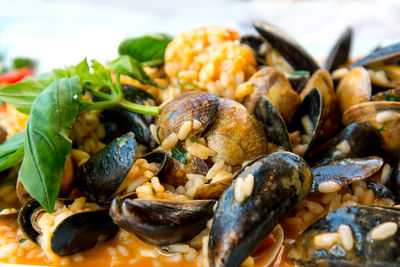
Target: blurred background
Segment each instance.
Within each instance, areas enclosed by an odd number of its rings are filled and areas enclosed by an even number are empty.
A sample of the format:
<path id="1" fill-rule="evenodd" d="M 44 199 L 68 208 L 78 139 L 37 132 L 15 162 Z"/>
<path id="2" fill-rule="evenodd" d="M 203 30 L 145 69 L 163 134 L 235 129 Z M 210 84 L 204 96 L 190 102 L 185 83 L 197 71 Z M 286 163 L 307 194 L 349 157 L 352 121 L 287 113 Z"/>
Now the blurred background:
<path id="1" fill-rule="evenodd" d="M 20 57 L 28 57 L 36 60 L 38 73 L 46 72 L 54 68 L 78 63 L 85 57 L 97 59 L 104 62 L 116 58 L 118 45 L 123 39 L 154 32 L 162 32 L 174 35 L 193 28 L 208 25 L 221 25 L 237 29 L 242 34 L 255 32 L 251 23 L 253 19 L 261 18 L 280 27 L 302 44 L 316 59 L 323 60 L 342 31 L 348 26 L 352 26 L 354 30 L 354 38 L 352 56 L 358 56 L 367 53 L 379 45 L 400 41 L 400 0 L 300 0 L 268 1 L 200 0 L 116 0 L 110 1 L 98 0 L 0 0 L 0 54 L 5 64 L 10 64 L 11 58 Z"/>

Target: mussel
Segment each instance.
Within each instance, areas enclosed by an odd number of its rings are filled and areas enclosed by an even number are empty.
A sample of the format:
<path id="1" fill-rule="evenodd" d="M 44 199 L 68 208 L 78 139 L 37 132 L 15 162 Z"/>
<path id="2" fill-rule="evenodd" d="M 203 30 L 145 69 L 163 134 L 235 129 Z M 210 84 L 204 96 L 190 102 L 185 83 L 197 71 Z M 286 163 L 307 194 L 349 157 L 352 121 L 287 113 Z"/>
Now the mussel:
<path id="1" fill-rule="evenodd" d="M 325 63 L 325 69 L 326 69 L 330 72 L 334 71 L 336 69 L 340 66 L 346 64 L 349 58 L 350 49 L 351 47 L 352 37 L 353 31 L 351 27 L 349 27 L 345 29 L 345 30 L 340 36 L 328 56 Z"/>
<path id="2" fill-rule="evenodd" d="M 59 256 L 64 256 L 69 255 L 95 247 L 97 243 L 110 239 L 117 233 L 118 228 L 113 222 L 108 213 L 108 208 L 101 208 L 96 210 L 79 212 L 66 217 L 57 224 L 50 234 L 50 247 L 52 251 Z M 30 200 L 24 204 L 19 213 L 18 218 L 18 222 L 20 227 L 27 238 L 36 243 L 40 243 L 46 242 L 43 236 L 45 231 L 51 231 L 47 228 L 43 230 L 39 224 L 40 218 L 46 213 L 36 200 Z M 62 200 L 58 200 L 61 204 L 71 205 L 74 201 Z"/>
<path id="3" fill-rule="evenodd" d="M 156 120 L 153 116 L 134 113 L 123 109 L 107 109 L 102 112 L 103 117 L 102 122 L 106 127 L 107 136 L 105 142 L 107 143 L 124 134 L 132 131 L 135 135 L 136 141 L 151 149 L 156 146 L 156 142 L 150 132 L 150 125 Z M 125 97 L 128 101 L 138 104 L 154 106 L 155 105 L 155 101 L 152 95 L 141 89 L 134 86 L 122 84 L 121 86 Z"/>
<path id="4" fill-rule="evenodd" d="M 347 206 L 332 211 L 305 230 L 296 241 L 293 248 L 288 255 L 296 264 L 311 266 L 398 266 L 400 259 L 400 231 L 398 231 L 398 223 L 400 220 L 400 209 L 394 208 L 359 205 Z"/>
<path id="5" fill-rule="evenodd" d="M 338 160 L 348 158 L 359 158 L 379 155 L 381 150 L 382 138 L 378 130 L 370 124 L 365 122 L 363 123 L 359 122 L 357 123 L 353 123 L 349 125 L 337 135 L 323 145 L 310 152 L 307 156 L 308 161 L 311 165 L 328 163 L 334 160 Z"/>
<path id="6" fill-rule="evenodd" d="M 218 202 L 211 230 L 209 242 L 209 259 L 211 266 L 237 266 L 254 251 L 278 223 L 281 218 L 310 192 L 312 181 L 312 173 L 306 162 L 298 156 L 289 152 L 276 152 L 266 156 L 259 157 L 236 174 Z M 243 200 L 242 194 L 246 194 Z M 242 187 L 251 187 L 246 189 Z"/>
<path id="7" fill-rule="evenodd" d="M 305 49 L 300 46 L 300 45 L 281 30 L 270 24 L 264 21 L 259 20 L 252 22 L 255 28 L 261 36 L 277 50 L 289 63 L 295 70 L 308 70 L 311 74 L 315 72 L 319 67 L 318 65 Z"/>
<path id="8" fill-rule="evenodd" d="M 162 200 L 127 199 L 115 198 L 112 203 L 110 214 L 116 224 L 120 227 L 134 234 L 143 241 L 150 244 L 161 246 L 190 240 L 205 228 L 208 220 L 212 218 L 213 212 L 214 200 L 193 200 L 181 202 Z"/>
<path id="9" fill-rule="evenodd" d="M 131 132 L 130 132 L 113 141 L 97 153 L 81 166 L 80 171 L 80 176 L 78 182 L 78 187 L 90 200 L 102 203 L 108 200 L 118 189 L 124 180 L 132 166 L 135 159 L 136 145 L 135 135 Z"/>

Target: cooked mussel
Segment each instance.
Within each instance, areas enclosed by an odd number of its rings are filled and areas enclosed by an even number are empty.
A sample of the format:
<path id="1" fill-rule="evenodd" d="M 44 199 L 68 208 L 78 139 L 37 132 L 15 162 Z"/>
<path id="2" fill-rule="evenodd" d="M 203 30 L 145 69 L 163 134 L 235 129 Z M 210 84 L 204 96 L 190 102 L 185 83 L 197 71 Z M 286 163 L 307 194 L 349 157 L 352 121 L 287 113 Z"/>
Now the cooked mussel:
<path id="1" fill-rule="evenodd" d="M 270 24 L 264 21 L 258 20 L 253 22 L 254 26 L 260 35 L 278 51 L 289 63 L 295 70 L 308 70 L 311 74 L 315 72 L 319 67 L 312 57 L 309 55 L 307 51 L 285 33 L 281 30 Z"/>
<path id="2" fill-rule="evenodd" d="M 159 246 L 188 241 L 202 231 L 206 226 L 208 220 L 212 218 L 213 212 L 214 200 L 192 200 L 183 202 L 179 202 L 163 200 L 125 199 L 121 199 L 115 198 L 112 203 L 110 210 L 110 214 L 116 224 L 122 228 L 134 234 L 143 241 L 147 243 Z"/>
<path id="3" fill-rule="evenodd" d="M 365 102 L 369 101 L 371 97 L 372 92 L 371 83 L 370 77 L 368 71 L 362 67 L 357 67 L 348 72 L 340 82 L 338 86 L 336 91 L 338 106 L 340 113 L 342 114 L 349 108 L 354 105 Z"/>
<path id="4" fill-rule="evenodd" d="M 329 182 L 333 182 L 341 186 L 347 185 L 352 183 L 366 179 L 374 174 L 381 168 L 383 164 L 383 160 L 378 157 L 369 157 L 367 158 L 356 158 L 339 160 L 335 160 L 327 164 L 317 165 L 312 168 L 313 178 L 312 192 L 318 191 L 319 186 L 323 183 Z"/>
<path id="5" fill-rule="evenodd" d="M 352 37 L 353 31 L 351 27 L 349 27 L 345 29 L 345 30 L 340 36 L 339 38 L 332 49 L 327 58 L 324 67 L 330 72 L 334 71 L 336 69 L 340 66 L 346 64 L 349 58 L 350 49 L 351 47 Z"/>
<path id="6" fill-rule="evenodd" d="M 298 237 L 293 248 L 288 255 L 296 264 L 311 266 L 398 266 L 400 259 L 400 231 L 398 231 L 398 223 L 400 220 L 400 209 L 374 206 L 354 205 L 356 206 L 346 206 L 331 212 L 313 224 Z"/>
<path id="7" fill-rule="evenodd" d="M 306 162 L 298 156 L 289 152 L 278 152 L 265 156 L 259 157 L 236 174 L 229 186 L 225 190 L 219 201 L 216 209 L 209 240 L 209 259 L 211 266 L 237 266 L 254 251 L 278 223 L 282 217 L 309 193 L 312 183 L 312 173 Z M 242 188 L 250 186 L 251 190 Z"/>
<path id="8" fill-rule="evenodd" d="M 292 151 L 292 148 L 289 137 L 285 122 L 273 105 L 266 97 L 261 96 L 257 101 L 254 110 L 254 114 L 257 119 L 263 124 L 264 130 L 269 141 L 273 143 L 277 146 L 282 148 L 287 151 Z"/>
<path id="9" fill-rule="evenodd" d="M 322 116 L 324 108 L 324 102 L 321 94 L 319 89 L 314 88 L 304 97 L 302 102 L 296 112 L 291 123 L 288 128 L 289 132 L 300 131 L 303 141 L 307 147 L 304 151 L 296 153 L 303 155 L 307 155 L 309 151 L 311 151 L 317 140 L 318 134 L 320 130 L 322 123 Z"/>
<path id="10" fill-rule="evenodd" d="M 265 96 L 275 107 L 286 122 L 290 122 L 301 100 L 299 94 L 295 91 L 293 89 L 288 79 L 284 73 L 276 68 L 270 67 L 266 67 L 254 74 L 249 81 L 253 88 L 253 93 L 245 98 L 243 104 L 251 113 L 253 112 L 257 101 L 260 96 Z"/>
<path id="11" fill-rule="evenodd" d="M 102 122 L 106 127 L 107 136 L 105 142 L 107 143 L 124 134 L 132 131 L 135 135 L 136 141 L 151 149 L 156 146 L 156 142 L 150 132 L 150 126 L 155 120 L 154 116 L 147 115 L 143 115 L 131 112 L 124 109 L 107 109 L 102 112 L 103 117 Z M 137 104 L 155 106 L 155 101 L 152 95 L 141 89 L 134 86 L 122 84 L 124 85 L 121 85 L 125 98 L 129 101 Z"/>
<path id="12" fill-rule="evenodd" d="M 307 156 L 308 161 L 311 165 L 328 163 L 334 160 L 338 160 L 348 158 L 359 158 L 379 155 L 381 150 L 382 138 L 378 130 L 370 124 L 366 122 L 362 123 L 353 123 L 349 125 L 336 136 L 323 145 L 310 152 Z"/>
<path id="13" fill-rule="evenodd" d="M 79 252 L 95 247 L 97 243 L 111 238 L 117 233 L 118 228 L 113 222 L 110 216 L 109 216 L 107 207 L 95 210 L 78 212 L 67 217 L 57 224 L 50 234 L 50 247 L 53 252 L 60 256 L 70 255 Z M 30 200 L 24 204 L 19 213 L 18 218 L 18 222 L 20 227 L 27 238 L 36 243 L 40 243 L 44 232 L 51 229 L 42 229 L 39 223 L 40 218 L 46 213 L 36 200 Z M 57 200 L 66 205 L 70 205 L 74 201 L 62 200 Z"/>
<path id="14" fill-rule="evenodd" d="M 367 66 L 373 64 L 379 63 L 389 59 L 392 59 L 396 57 L 400 56 L 400 43 L 397 43 L 381 48 L 375 50 L 370 54 L 359 60 L 353 63 L 350 67 L 351 68 L 355 68 L 361 66 Z"/>
<path id="15" fill-rule="evenodd" d="M 97 153 L 81 166 L 80 171 L 80 175 L 78 183 L 78 187 L 90 200 L 102 203 L 108 200 L 118 189 L 124 180 L 132 166 L 135 159 L 136 146 L 135 135 L 131 132 L 130 132 L 113 141 Z"/>

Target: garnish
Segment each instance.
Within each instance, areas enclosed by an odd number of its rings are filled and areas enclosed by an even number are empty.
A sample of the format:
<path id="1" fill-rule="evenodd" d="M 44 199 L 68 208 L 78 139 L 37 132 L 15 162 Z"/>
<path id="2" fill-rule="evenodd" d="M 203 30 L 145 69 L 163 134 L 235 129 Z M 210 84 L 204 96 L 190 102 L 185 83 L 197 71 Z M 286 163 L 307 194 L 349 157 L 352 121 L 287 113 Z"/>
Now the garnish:
<path id="1" fill-rule="evenodd" d="M 30 68 L 31 69 L 33 68 L 35 64 L 33 60 L 28 58 L 15 58 L 13 61 L 12 67 L 15 69 L 20 69 L 24 67 Z"/>
<path id="2" fill-rule="evenodd" d="M 182 163 L 185 164 L 187 164 L 187 160 L 186 153 L 181 147 L 177 146 L 176 146 L 171 149 L 171 151 L 172 157 L 176 159 Z"/>
<path id="3" fill-rule="evenodd" d="M 385 96 L 385 100 L 388 101 L 395 101 L 400 102 L 400 96 L 395 95 L 391 94 L 389 94 Z"/>
<path id="4" fill-rule="evenodd" d="M 196 137 L 190 137 L 190 141 L 194 143 L 199 143 L 199 139 Z"/>
<path id="5" fill-rule="evenodd" d="M 309 76 L 310 74 L 310 72 L 306 70 L 297 70 L 299 71 L 294 71 L 290 73 L 290 75 L 295 76 Z"/>
<path id="6" fill-rule="evenodd" d="M 8 139 L 0 147 L 0 171 L 3 171 L 21 162 L 23 157 L 25 132 L 21 132 L 17 133 Z"/>
<path id="7" fill-rule="evenodd" d="M 383 132 L 384 130 L 384 126 L 381 126 L 378 130 L 379 132 Z"/>
<path id="8" fill-rule="evenodd" d="M 21 243 L 23 243 L 28 239 L 24 238 L 20 238 L 22 239 L 19 239 L 19 243 L 23 244 Z"/>
<path id="9" fill-rule="evenodd" d="M 159 135 L 160 126 L 158 126 L 156 130 L 156 135 L 160 145 L 162 144 L 162 142 Z"/>
<path id="10" fill-rule="evenodd" d="M 52 212 L 58 195 L 60 182 L 61 182 L 66 157 L 69 153 L 72 146 L 72 142 L 68 137 L 79 111 L 80 101 L 82 92 L 78 77 L 64 78 L 55 81 L 38 95 L 32 104 L 31 112 L 29 117 L 25 134 L 24 153 L 23 161 L 19 173 L 19 177 L 25 188 L 31 196 L 37 200 L 48 213 Z"/>
<path id="11" fill-rule="evenodd" d="M 172 39 L 172 37 L 168 35 L 164 34 L 156 34 L 152 35 L 146 35 L 141 37 L 128 39 L 122 42 L 119 47 L 119 55 L 128 55 L 130 56 L 142 64 L 146 66 L 154 67 L 155 66 L 162 65 L 164 62 L 164 56 L 166 48 L 169 43 Z"/>
<path id="12" fill-rule="evenodd" d="M 167 120 L 170 120 L 174 114 L 175 114 L 176 110 L 173 110 L 169 115 L 167 118 Z"/>

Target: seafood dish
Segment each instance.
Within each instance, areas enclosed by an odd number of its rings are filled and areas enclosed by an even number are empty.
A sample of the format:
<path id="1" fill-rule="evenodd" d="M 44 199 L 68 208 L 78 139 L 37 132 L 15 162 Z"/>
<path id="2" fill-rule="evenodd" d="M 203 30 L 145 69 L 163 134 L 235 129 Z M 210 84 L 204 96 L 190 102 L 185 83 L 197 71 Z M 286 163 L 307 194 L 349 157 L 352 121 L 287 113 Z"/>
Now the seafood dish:
<path id="1" fill-rule="evenodd" d="M 340 36 L 322 65 L 298 43 L 282 30 L 264 21 L 253 21 L 257 34 L 241 36 L 236 30 L 217 26 L 189 30 L 174 37 L 164 34 L 153 34 L 124 40 L 118 47 L 119 57 L 105 64 L 86 58 L 76 65 L 64 67 L 42 75 L 23 77 L 0 84 L 0 263 L 52 266 L 202 266 L 206 267 L 329 266 L 400 266 L 400 43 L 377 48 L 361 58 L 350 58 L 353 30 L 349 27 Z"/>

